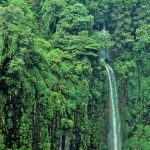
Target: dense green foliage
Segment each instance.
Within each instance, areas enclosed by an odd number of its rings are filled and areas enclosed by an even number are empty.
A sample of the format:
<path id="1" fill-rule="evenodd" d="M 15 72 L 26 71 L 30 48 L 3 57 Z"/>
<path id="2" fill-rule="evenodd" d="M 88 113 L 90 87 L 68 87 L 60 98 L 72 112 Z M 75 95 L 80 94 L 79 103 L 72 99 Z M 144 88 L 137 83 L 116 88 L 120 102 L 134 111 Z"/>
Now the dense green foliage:
<path id="1" fill-rule="evenodd" d="M 107 140 L 108 134 L 108 117 L 109 108 L 108 103 L 109 97 L 107 75 L 106 70 L 100 59 L 105 53 L 110 57 L 112 66 L 116 75 L 119 98 L 119 102 L 121 117 L 123 150 L 150 150 L 150 48 L 150 1 L 146 0 L 48 0 L 1 0 L 0 3 L 0 150 L 82 150 L 108 150 Z M 108 31 L 104 33 L 104 28 Z"/>

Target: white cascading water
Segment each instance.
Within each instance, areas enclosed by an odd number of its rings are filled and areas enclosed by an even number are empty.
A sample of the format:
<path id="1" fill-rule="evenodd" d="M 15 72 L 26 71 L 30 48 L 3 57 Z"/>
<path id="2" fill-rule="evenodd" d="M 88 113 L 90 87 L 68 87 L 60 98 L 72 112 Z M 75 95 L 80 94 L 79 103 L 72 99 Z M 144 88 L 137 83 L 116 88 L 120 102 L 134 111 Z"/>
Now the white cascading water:
<path id="1" fill-rule="evenodd" d="M 110 124 L 109 129 L 110 127 L 109 131 L 108 140 L 109 147 L 109 150 L 121 150 L 121 130 L 120 117 L 119 113 L 118 98 L 116 84 L 114 73 L 112 68 L 107 64 L 105 66 L 107 70 L 109 81 L 110 96 L 109 109 L 109 113 L 110 111 L 109 116 L 110 114 L 109 118 Z"/>
<path id="2" fill-rule="evenodd" d="M 65 145 L 65 150 L 70 150 L 70 134 L 68 133 L 66 134 Z"/>

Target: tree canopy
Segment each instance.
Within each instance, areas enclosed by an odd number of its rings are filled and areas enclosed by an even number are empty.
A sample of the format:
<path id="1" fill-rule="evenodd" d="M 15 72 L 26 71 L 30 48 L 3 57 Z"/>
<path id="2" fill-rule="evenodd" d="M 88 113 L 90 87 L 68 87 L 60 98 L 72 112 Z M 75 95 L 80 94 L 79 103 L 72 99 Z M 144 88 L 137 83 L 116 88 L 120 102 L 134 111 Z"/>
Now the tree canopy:
<path id="1" fill-rule="evenodd" d="M 111 65 L 116 75 L 122 130 L 122 136 L 123 150 L 134 150 L 132 149 L 146 150 L 150 150 L 150 66 L 150 1 L 144 0 L 132 0 L 128 1 L 114 0 L 1 0 L 0 3 L 0 150 L 17 150 L 108 150 L 109 112 L 109 86 L 107 77 L 107 73 L 101 58 Z"/>

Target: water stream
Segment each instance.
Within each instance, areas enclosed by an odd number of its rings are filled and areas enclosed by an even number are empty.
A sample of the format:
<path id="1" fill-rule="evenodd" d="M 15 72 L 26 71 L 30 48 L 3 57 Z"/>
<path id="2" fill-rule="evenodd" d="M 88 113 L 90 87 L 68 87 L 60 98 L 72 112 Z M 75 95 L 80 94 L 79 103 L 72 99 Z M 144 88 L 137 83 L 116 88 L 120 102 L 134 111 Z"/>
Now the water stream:
<path id="1" fill-rule="evenodd" d="M 108 140 L 109 150 L 121 150 L 121 130 L 120 117 L 118 103 L 118 97 L 117 93 L 116 82 L 113 70 L 107 63 L 105 66 L 107 70 L 109 82 L 110 99 L 109 104 L 109 126 L 110 124 L 109 129 L 110 129 L 109 131 Z"/>

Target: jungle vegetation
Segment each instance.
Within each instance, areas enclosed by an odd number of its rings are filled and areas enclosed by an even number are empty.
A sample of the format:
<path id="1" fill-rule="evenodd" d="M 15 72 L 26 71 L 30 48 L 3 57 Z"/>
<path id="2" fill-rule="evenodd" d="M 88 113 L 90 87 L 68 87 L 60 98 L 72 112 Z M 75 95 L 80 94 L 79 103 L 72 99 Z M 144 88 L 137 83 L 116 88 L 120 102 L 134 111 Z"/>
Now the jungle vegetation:
<path id="1" fill-rule="evenodd" d="M 108 102 L 109 96 L 109 87 L 106 69 L 100 59 L 104 52 L 109 58 L 108 62 L 112 67 L 115 73 L 116 77 L 119 100 L 119 105 L 121 117 L 121 122 L 123 150 L 150 150 L 150 0 L 1 0 L 0 3 L 0 150 L 68 150 L 68 144 L 70 150 L 108 150 L 108 145 L 107 143 L 109 126 L 108 124 L 109 118 L 108 114 L 109 110 Z M 106 33 L 102 32 L 105 26 Z"/>

